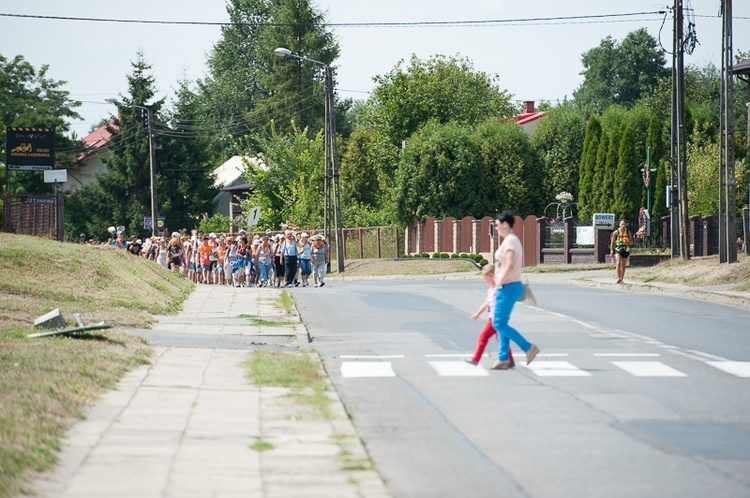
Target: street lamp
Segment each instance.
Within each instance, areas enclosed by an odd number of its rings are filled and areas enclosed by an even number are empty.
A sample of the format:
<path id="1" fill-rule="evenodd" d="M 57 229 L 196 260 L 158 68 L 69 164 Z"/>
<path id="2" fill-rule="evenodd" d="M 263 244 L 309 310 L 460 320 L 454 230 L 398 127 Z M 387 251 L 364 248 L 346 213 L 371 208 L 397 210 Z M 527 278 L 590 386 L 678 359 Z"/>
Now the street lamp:
<path id="1" fill-rule="evenodd" d="M 147 122 L 149 142 L 150 185 L 151 209 L 151 225 L 152 237 L 156 235 L 156 226 L 157 222 L 156 203 L 157 205 L 156 197 L 154 167 L 154 150 L 152 126 L 153 119 L 153 115 L 152 111 L 149 107 L 133 104 L 122 103 L 113 98 L 106 98 L 105 102 L 113 104 L 118 107 L 123 106 L 141 109 L 146 111 L 147 115 Z"/>
<path id="2" fill-rule="evenodd" d="M 331 204 L 330 199 L 332 189 L 333 191 L 333 206 L 337 253 L 338 273 L 344 273 L 344 258 L 343 235 L 340 210 L 340 195 L 337 152 L 335 137 L 335 122 L 334 99 L 332 68 L 326 63 L 295 54 L 285 48 L 278 48 L 273 51 L 277 56 L 310 62 L 324 67 L 325 73 L 325 122 L 324 133 L 325 145 L 324 149 L 325 155 L 324 196 L 325 200 L 324 215 L 324 230 L 326 234 L 326 239 L 330 242 L 330 233 L 329 233 Z M 330 187 L 333 178 L 333 189 Z"/>

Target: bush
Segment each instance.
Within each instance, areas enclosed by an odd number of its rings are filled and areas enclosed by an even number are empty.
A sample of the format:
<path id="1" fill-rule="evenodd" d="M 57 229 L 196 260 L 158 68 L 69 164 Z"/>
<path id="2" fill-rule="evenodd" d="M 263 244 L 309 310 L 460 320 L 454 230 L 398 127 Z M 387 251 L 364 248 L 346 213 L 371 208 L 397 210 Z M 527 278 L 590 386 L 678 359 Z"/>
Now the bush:
<path id="1" fill-rule="evenodd" d="M 460 253 L 458 257 L 460 258 L 464 258 L 469 259 L 469 254 L 465 253 Z"/>
<path id="2" fill-rule="evenodd" d="M 489 263 L 486 259 L 483 258 L 478 262 L 481 267 L 483 267 Z"/>
<path id="3" fill-rule="evenodd" d="M 430 255 L 428 253 L 424 252 L 420 254 L 419 257 L 424 258 L 430 258 Z"/>
<path id="4" fill-rule="evenodd" d="M 469 257 L 471 259 L 478 263 L 479 263 L 484 259 L 481 255 L 477 254 L 470 254 Z"/>
<path id="5" fill-rule="evenodd" d="M 455 253 L 452 253 L 450 256 L 451 259 L 455 259 L 459 257 L 459 255 Z"/>

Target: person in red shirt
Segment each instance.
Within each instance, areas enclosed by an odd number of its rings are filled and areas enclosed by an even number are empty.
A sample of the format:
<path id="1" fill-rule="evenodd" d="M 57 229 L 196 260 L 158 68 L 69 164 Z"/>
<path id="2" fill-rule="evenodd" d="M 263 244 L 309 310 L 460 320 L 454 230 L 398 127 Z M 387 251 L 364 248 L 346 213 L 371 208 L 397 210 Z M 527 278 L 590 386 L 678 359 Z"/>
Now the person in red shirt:
<path id="1" fill-rule="evenodd" d="M 204 235 L 202 245 L 198 249 L 199 257 L 201 268 L 201 282 L 205 284 L 211 283 L 211 256 L 213 249 L 209 244 L 209 237 Z"/>

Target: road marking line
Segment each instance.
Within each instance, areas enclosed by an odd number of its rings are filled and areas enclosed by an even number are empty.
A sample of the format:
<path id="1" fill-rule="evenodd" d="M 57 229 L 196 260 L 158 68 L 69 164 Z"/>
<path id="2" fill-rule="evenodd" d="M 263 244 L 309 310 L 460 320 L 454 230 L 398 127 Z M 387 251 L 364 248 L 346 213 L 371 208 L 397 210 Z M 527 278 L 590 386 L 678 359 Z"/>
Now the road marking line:
<path id="1" fill-rule="evenodd" d="M 595 353 L 594 356 L 599 357 L 659 357 L 662 356 L 658 353 Z"/>
<path id="2" fill-rule="evenodd" d="M 391 359 L 404 358 L 404 355 L 341 355 L 340 358 L 343 359 Z"/>
<path id="3" fill-rule="evenodd" d="M 750 362 L 736 361 L 709 361 L 707 364 L 728 373 L 736 376 L 745 378 L 750 377 Z"/>
<path id="4" fill-rule="evenodd" d="M 464 362 L 448 361 L 432 361 L 427 363 L 429 363 L 437 373 L 440 376 L 446 377 L 469 376 L 488 376 L 489 372 L 481 367 L 471 365 Z"/>
<path id="5" fill-rule="evenodd" d="M 453 353 L 455 354 L 424 354 L 424 357 L 429 358 L 458 358 L 469 357 L 473 356 L 473 352 L 467 352 L 465 353 L 459 354 Z M 485 355 L 489 357 L 489 354 Z M 483 356 L 485 356 L 484 353 Z"/>
<path id="6" fill-rule="evenodd" d="M 547 311 L 547 313 L 551 314 L 551 315 L 563 318 L 569 318 L 569 316 L 564 314 L 559 313 L 550 311 Z"/>
<path id="7" fill-rule="evenodd" d="M 686 377 L 687 374 L 672 368 L 660 362 L 654 361 L 620 361 L 618 362 L 612 362 L 612 364 L 637 377 Z"/>
<path id="8" fill-rule="evenodd" d="M 590 373 L 580 369 L 568 362 L 564 361 L 538 361 L 528 365 L 522 365 L 533 371 L 536 375 L 544 377 L 551 376 L 579 376 L 579 377 L 592 375 Z"/>
<path id="9" fill-rule="evenodd" d="M 396 375 L 392 368 L 391 362 L 342 362 L 341 367 L 341 373 L 342 377 L 351 378 L 374 377 L 395 377 Z"/>

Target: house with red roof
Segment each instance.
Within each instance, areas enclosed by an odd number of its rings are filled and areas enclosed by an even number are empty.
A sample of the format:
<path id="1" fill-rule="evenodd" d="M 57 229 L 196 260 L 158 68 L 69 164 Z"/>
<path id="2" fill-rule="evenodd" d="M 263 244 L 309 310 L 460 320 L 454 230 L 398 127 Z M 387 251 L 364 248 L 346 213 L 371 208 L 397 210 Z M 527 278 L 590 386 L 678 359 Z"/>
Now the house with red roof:
<path id="1" fill-rule="evenodd" d="M 535 109 L 535 101 L 524 101 L 524 112 L 515 116 L 514 117 L 514 121 L 525 130 L 528 135 L 533 135 L 538 125 L 541 118 L 546 115 L 546 111 L 537 112 Z"/>
<path id="2" fill-rule="evenodd" d="M 62 184 L 63 191 L 73 192 L 94 181 L 96 172 L 106 173 L 106 166 L 103 161 L 109 154 L 107 147 L 113 136 L 108 129 L 115 127 L 114 122 L 111 121 L 107 124 L 103 125 L 90 133 L 81 140 L 85 146 L 85 150 L 74 159 L 73 167 L 68 169 L 68 181 Z"/>

